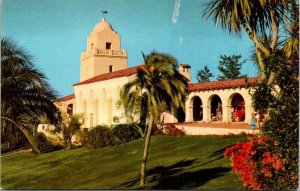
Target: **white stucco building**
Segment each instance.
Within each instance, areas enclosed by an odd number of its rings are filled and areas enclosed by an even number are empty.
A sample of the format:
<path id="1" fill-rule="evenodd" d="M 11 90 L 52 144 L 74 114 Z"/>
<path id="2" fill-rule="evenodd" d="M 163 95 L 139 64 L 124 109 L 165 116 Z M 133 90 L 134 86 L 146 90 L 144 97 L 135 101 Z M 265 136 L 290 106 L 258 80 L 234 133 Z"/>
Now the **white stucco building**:
<path id="1" fill-rule="evenodd" d="M 126 119 L 122 115 L 123 111 L 117 107 L 116 103 L 119 99 L 119 93 L 124 84 L 134 79 L 139 66 L 128 68 L 127 59 L 127 50 L 121 48 L 121 40 L 120 36 L 104 18 L 94 28 L 87 38 L 87 50 L 81 54 L 80 75 L 80 82 L 74 84 L 74 94 L 66 96 L 57 100 L 61 109 L 71 115 L 75 113 L 84 113 L 85 121 L 84 127 L 89 128 L 101 124 L 109 125 L 114 124 L 114 119 L 119 118 L 121 123 L 125 123 Z M 185 106 L 185 110 L 178 110 L 171 106 L 171 110 L 163 113 L 164 123 L 171 123 L 197 121 L 203 121 L 207 122 L 218 121 L 224 122 L 243 121 L 247 123 L 251 123 L 251 118 L 252 104 L 248 89 L 246 89 L 246 84 L 251 84 L 259 82 L 259 78 L 250 78 L 246 80 L 242 79 L 203 83 L 189 83 L 188 88 L 189 94 L 186 100 Z M 190 66 L 185 64 L 181 64 L 179 69 L 180 73 L 190 79 Z"/>

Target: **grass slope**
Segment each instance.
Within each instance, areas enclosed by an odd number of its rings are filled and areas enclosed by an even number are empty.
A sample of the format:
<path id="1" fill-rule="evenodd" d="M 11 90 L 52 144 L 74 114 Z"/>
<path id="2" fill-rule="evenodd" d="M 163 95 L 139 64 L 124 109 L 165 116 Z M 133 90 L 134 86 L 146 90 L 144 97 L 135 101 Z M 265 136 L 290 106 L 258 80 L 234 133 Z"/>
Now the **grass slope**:
<path id="1" fill-rule="evenodd" d="M 2 161 L 1 170 L 1 187 L 5 189 L 142 189 L 138 186 L 139 182 L 139 174 L 144 143 L 143 139 L 112 147 L 95 150 L 89 150 L 84 148 L 69 150 L 62 150 L 50 153 L 37 155 L 30 153 L 21 153 L 9 156 L 0 157 Z M 181 137 L 157 136 L 152 137 L 147 168 L 147 182 L 145 189 L 242 189 L 242 183 L 236 181 L 236 177 L 231 172 L 230 160 L 228 158 L 224 159 L 223 155 L 225 148 L 239 141 L 244 141 L 246 137 L 223 138 L 215 136 L 187 136 Z"/>

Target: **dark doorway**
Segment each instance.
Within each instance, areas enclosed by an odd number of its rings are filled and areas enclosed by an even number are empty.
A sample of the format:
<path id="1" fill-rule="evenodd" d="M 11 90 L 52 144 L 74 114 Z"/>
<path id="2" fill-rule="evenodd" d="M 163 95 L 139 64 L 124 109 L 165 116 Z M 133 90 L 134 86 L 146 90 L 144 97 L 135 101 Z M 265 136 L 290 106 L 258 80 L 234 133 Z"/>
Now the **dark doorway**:
<path id="1" fill-rule="evenodd" d="M 223 114 L 222 107 L 222 102 L 219 96 L 218 95 L 214 95 L 211 100 L 211 120 L 214 121 L 221 121 L 222 119 L 222 112 Z"/>
<path id="2" fill-rule="evenodd" d="M 185 122 L 185 111 L 180 107 L 177 111 L 177 116 L 178 122 Z"/>
<path id="3" fill-rule="evenodd" d="M 196 121 L 201 121 L 203 118 L 203 111 L 202 102 L 200 98 L 199 97 L 195 97 L 193 103 L 193 120 Z"/>

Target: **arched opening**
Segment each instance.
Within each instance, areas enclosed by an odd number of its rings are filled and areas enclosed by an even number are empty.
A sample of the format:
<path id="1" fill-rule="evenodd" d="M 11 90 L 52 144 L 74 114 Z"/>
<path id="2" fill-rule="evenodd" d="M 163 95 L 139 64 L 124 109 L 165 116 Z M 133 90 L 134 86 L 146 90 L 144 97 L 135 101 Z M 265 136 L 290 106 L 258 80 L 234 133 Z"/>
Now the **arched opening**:
<path id="1" fill-rule="evenodd" d="M 245 120 L 245 102 L 243 97 L 238 93 L 237 93 L 232 97 L 231 106 L 231 116 L 232 122 L 246 121 Z"/>
<path id="2" fill-rule="evenodd" d="M 185 113 L 184 109 L 180 107 L 180 108 L 177 109 L 177 118 L 178 122 L 185 122 Z"/>
<path id="3" fill-rule="evenodd" d="M 221 98 L 217 95 L 213 95 L 212 99 L 211 100 L 211 120 L 214 121 L 222 121 L 222 113 L 223 115 L 222 103 Z"/>
<path id="4" fill-rule="evenodd" d="M 67 107 L 67 114 L 71 117 L 73 114 L 73 104 L 69 104 Z"/>
<path id="5" fill-rule="evenodd" d="M 193 121 L 201 121 L 203 118 L 203 110 L 202 103 L 201 99 L 197 96 L 196 96 L 193 101 Z"/>

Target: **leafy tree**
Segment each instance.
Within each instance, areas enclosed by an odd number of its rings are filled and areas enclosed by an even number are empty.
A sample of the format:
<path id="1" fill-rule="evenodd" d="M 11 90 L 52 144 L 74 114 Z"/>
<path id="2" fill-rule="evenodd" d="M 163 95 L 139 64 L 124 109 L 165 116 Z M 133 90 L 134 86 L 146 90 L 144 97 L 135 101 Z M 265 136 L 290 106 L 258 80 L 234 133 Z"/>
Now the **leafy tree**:
<path id="1" fill-rule="evenodd" d="M 187 79 L 178 73 L 178 66 L 175 58 L 168 55 L 153 52 L 146 56 L 143 53 L 144 65 L 138 69 L 136 79 L 126 84 L 122 89 L 120 96 L 124 104 L 125 112 L 128 111 L 135 113 L 134 111 L 139 110 L 141 115 L 145 115 L 147 119 L 146 136 L 141 171 L 141 179 L 140 184 L 145 185 L 146 170 L 146 166 L 148 155 L 148 150 L 150 143 L 151 135 L 153 128 L 157 123 L 162 112 L 168 109 L 168 103 L 172 102 L 176 108 L 180 107 L 184 108 L 184 102 L 187 92 L 186 88 L 187 84 Z"/>
<path id="2" fill-rule="evenodd" d="M 75 114 L 70 117 L 69 122 L 68 122 L 65 124 L 63 124 L 63 130 L 62 128 L 63 134 L 63 135 L 66 147 L 70 149 L 72 145 L 72 141 L 71 143 L 72 138 L 80 129 L 84 122 L 83 118 L 84 120 L 83 114 Z"/>
<path id="3" fill-rule="evenodd" d="M 1 99 L 1 132 L 2 142 L 10 142 L 15 138 L 20 139 L 16 136 L 26 137 L 29 142 L 35 151 L 39 152 L 33 138 L 33 129 L 39 124 L 39 120 L 44 117 L 48 119 L 52 124 L 57 124 L 60 120 L 60 113 L 56 106 L 52 103 L 56 98 L 54 90 L 50 87 L 46 81 L 46 77 L 39 70 L 35 68 L 32 62 L 32 56 L 27 53 L 23 48 L 19 46 L 13 41 L 4 37 L 1 41 Z"/>
<path id="4" fill-rule="evenodd" d="M 207 64 L 204 68 L 199 71 L 198 70 L 197 77 L 198 82 L 209 82 L 211 77 L 215 77 L 214 76 L 210 71 L 208 68 Z"/>
<path id="5" fill-rule="evenodd" d="M 264 189 L 271 190 L 289 190 L 298 188 L 298 174 L 299 132 L 299 59 L 298 54 L 293 53 L 289 55 L 282 50 L 276 52 L 265 61 L 277 70 L 276 82 L 278 91 L 275 95 L 274 92 L 265 80 L 255 88 L 255 92 L 253 95 L 253 101 L 255 109 L 267 114 L 270 118 L 261 126 L 261 134 L 270 138 L 275 143 L 273 144 L 265 145 L 265 149 L 269 151 L 273 151 L 279 154 L 286 162 L 284 163 L 285 171 L 280 173 L 275 173 L 272 178 L 263 179 Z"/>
<path id="6" fill-rule="evenodd" d="M 241 34 L 243 28 L 253 42 L 256 50 L 257 62 L 262 80 L 266 80 L 268 84 L 273 84 L 276 73 L 276 70 L 272 69 L 270 65 L 266 62 L 264 62 L 265 58 L 270 57 L 278 45 L 278 35 L 281 29 L 285 27 L 286 22 L 290 21 L 293 16 L 294 15 L 289 13 L 299 4 L 294 0 L 276 0 L 272 1 L 266 0 L 259 0 L 255 1 L 249 0 L 238 0 L 234 1 L 230 0 L 213 0 L 206 4 L 206 9 L 203 15 L 207 18 L 212 17 L 216 25 L 219 24 L 226 30 L 237 34 Z"/>
<path id="7" fill-rule="evenodd" d="M 219 64 L 220 64 L 218 67 L 219 71 L 224 75 L 219 76 L 221 75 L 218 76 L 218 80 L 222 80 L 235 79 L 246 77 L 245 75 L 241 75 L 240 70 L 243 63 L 245 63 L 246 60 L 245 60 L 241 62 L 239 61 L 242 56 L 240 55 L 236 55 L 230 56 L 222 55 L 221 54 Z"/>

